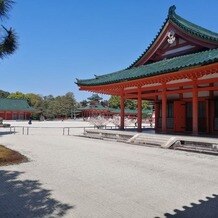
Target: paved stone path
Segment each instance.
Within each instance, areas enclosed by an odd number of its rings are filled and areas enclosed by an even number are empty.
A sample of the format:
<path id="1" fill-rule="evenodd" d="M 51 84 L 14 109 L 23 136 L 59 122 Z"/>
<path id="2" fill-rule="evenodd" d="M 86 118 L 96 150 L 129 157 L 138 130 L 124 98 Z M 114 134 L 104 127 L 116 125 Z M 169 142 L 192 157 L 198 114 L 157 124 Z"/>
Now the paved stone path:
<path id="1" fill-rule="evenodd" d="M 214 217 L 218 217 L 217 207 L 218 203 L 218 157 L 214 156 L 140 146 L 102 140 L 83 138 L 75 136 L 62 136 L 58 129 L 54 130 L 39 129 L 28 136 L 19 134 L 12 135 L 0 134 L 0 143 L 18 151 L 27 156 L 31 162 L 15 165 L 0 167 L 0 217 L 95 217 L 134 217 Z M 53 122 L 33 123 L 33 126 L 81 126 L 86 123 L 73 121 L 75 122 Z M 81 133 L 82 129 L 75 129 L 75 134 Z"/>

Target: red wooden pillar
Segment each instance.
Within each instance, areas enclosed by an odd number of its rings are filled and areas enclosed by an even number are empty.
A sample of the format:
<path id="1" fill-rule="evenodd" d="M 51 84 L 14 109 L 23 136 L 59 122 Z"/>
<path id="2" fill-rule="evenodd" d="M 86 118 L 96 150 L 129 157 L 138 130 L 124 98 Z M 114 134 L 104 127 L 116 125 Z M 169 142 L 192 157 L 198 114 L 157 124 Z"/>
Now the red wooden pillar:
<path id="1" fill-rule="evenodd" d="M 162 132 L 165 133 L 166 133 L 166 126 L 167 118 L 166 120 L 167 116 L 167 98 L 166 91 L 166 87 L 164 87 L 162 93 Z"/>
<path id="2" fill-rule="evenodd" d="M 183 98 L 183 93 L 179 93 L 179 99 L 182 100 Z M 183 90 L 183 86 L 180 86 L 179 89 L 182 90 Z"/>
<path id="3" fill-rule="evenodd" d="M 193 95 L 192 98 L 192 103 L 193 115 L 193 119 L 192 123 L 193 127 L 192 130 L 193 128 L 193 135 L 198 135 L 198 93 L 196 81 L 194 81 L 193 89 L 192 94 Z"/>
<path id="4" fill-rule="evenodd" d="M 138 125 L 137 127 L 137 131 L 140 132 L 142 131 L 142 98 L 141 91 L 141 87 L 138 88 L 138 92 L 137 107 L 137 121 Z"/>
<path id="5" fill-rule="evenodd" d="M 120 130 L 124 130 L 124 126 L 125 112 L 125 104 L 124 106 L 125 100 L 123 92 L 120 97 Z"/>
<path id="6" fill-rule="evenodd" d="M 215 91 L 211 90 L 209 92 L 209 112 L 208 116 L 209 114 L 208 120 L 209 118 L 209 133 L 213 133 L 214 129 L 214 117 L 215 119 L 214 114 L 214 108 L 215 110 L 214 105 L 215 107 L 214 102 L 214 92 Z M 215 85 L 212 83 L 210 83 L 209 86 L 212 87 Z"/>
<path id="7" fill-rule="evenodd" d="M 158 96 L 155 96 L 154 106 L 155 114 L 155 131 L 157 131 L 158 127 L 159 113 L 159 109 Z"/>
<path id="8" fill-rule="evenodd" d="M 209 102 L 210 104 L 209 100 L 207 100 L 205 101 L 206 105 L 206 132 L 209 133 L 210 131 L 210 107 Z"/>

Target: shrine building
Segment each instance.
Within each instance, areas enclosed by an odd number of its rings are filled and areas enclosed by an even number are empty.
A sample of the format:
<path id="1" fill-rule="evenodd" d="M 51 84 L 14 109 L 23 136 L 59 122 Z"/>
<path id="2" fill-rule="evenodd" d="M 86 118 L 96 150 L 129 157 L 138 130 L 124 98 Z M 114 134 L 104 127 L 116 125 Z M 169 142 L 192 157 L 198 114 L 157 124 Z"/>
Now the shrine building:
<path id="1" fill-rule="evenodd" d="M 97 94 L 93 94 L 92 96 L 88 98 L 87 105 L 81 107 L 77 109 L 77 116 L 85 118 L 93 117 L 97 117 L 100 116 L 106 118 L 112 118 L 112 117 L 120 114 L 120 109 L 118 108 L 112 108 L 108 106 L 100 104 L 102 103 L 99 101 L 103 99 Z M 131 118 L 135 118 L 137 115 L 137 110 L 125 108 L 124 113 L 126 117 Z M 150 108 L 146 108 L 148 109 L 143 109 L 142 112 L 143 117 L 152 116 L 152 109 Z"/>
<path id="2" fill-rule="evenodd" d="M 169 133 L 200 134 L 218 134 L 218 33 L 210 31 L 187 20 L 178 15 L 175 11 L 176 7 L 172 5 L 169 9 L 168 15 L 162 26 L 152 42 L 139 58 L 126 69 L 84 80 L 77 79 L 77 84 L 81 90 L 110 95 L 119 95 L 121 100 L 120 106 L 121 114 L 121 120 L 120 127 L 124 130 L 124 103 L 125 99 L 133 99 L 137 100 L 137 107 L 138 115 L 137 117 L 138 131 L 142 131 L 142 100 L 146 100 L 153 101 L 155 108 L 155 128 L 156 132 Z"/>
<path id="3" fill-rule="evenodd" d="M 29 119 L 31 115 L 34 111 L 34 109 L 28 105 L 27 101 L 23 99 L 16 99 L 0 98 L 0 117 L 5 120 L 25 120 Z"/>

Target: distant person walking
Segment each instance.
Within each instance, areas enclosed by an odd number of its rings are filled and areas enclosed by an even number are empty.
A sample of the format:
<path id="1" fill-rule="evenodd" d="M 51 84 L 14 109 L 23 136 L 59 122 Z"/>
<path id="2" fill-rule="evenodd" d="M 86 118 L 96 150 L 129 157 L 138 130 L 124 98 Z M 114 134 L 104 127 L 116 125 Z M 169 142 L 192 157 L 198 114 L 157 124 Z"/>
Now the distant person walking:
<path id="1" fill-rule="evenodd" d="M 30 116 L 28 123 L 30 126 L 32 123 L 32 118 Z"/>

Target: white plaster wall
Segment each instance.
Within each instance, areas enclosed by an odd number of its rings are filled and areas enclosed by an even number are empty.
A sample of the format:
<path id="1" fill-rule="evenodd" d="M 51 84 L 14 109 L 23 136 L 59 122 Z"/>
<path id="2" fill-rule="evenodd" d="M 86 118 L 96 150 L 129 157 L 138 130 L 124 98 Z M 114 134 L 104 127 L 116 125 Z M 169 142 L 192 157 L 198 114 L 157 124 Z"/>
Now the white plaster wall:
<path id="1" fill-rule="evenodd" d="M 174 80 L 167 83 L 168 84 L 172 84 L 186 82 L 190 82 L 192 80 L 188 79 L 181 79 L 179 80 Z"/>
<path id="2" fill-rule="evenodd" d="M 209 95 L 209 91 L 202 91 L 204 92 L 199 92 L 198 95 L 200 97 L 208 97 Z"/>
<path id="3" fill-rule="evenodd" d="M 179 99 L 179 94 L 170 94 L 172 95 L 167 95 L 167 99 L 170 100 L 174 100 Z M 158 100 L 162 100 L 162 96 L 160 94 L 158 97 Z"/>
<path id="4" fill-rule="evenodd" d="M 169 95 L 166 97 L 170 100 L 180 99 L 179 98 L 179 94 L 171 94 L 173 95 Z"/>
<path id="5" fill-rule="evenodd" d="M 153 83 L 155 84 L 150 84 L 142 86 L 142 88 L 150 87 L 157 86 L 161 85 L 161 83 Z"/>
<path id="6" fill-rule="evenodd" d="M 137 89 L 137 87 L 135 86 L 131 87 L 124 88 L 124 90 L 126 90 Z"/>
<path id="7" fill-rule="evenodd" d="M 183 98 L 192 98 L 192 93 L 183 93 Z"/>
<path id="8" fill-rule="evenodd" d="M 199 80 L 207 79 L 214 78 L 218 78 L 218 73 L 216 73 L 212 74 L 206 75 L 198 79 Z"/>

